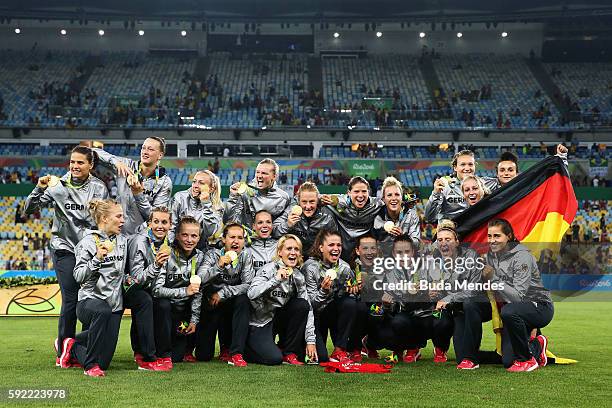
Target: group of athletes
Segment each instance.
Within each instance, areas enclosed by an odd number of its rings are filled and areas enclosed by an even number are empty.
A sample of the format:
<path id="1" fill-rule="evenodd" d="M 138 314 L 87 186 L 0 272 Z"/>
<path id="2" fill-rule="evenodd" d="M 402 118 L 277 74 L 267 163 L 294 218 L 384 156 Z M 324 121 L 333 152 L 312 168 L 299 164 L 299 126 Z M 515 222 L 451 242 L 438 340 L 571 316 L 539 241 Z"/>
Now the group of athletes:
<path id="1" fill-rule="evenodd" d="M 439 224 L 432 244 L 421 243 L 420 219 L 415 210 L 415 200 L 393 176 L 384 180 L 381 200 L 371 196 L 367 179 L 352 177 L 344 195 L 321 195 L 314 183 L 304 182 L 293 198 L 275 184 L 280 171 L 274 159 L 263 159 L 257 166 L 254 180 L 232 184 L 228 201 L 222 202 L 220 179 L 210 170 L 195 171 L 190 188 L 172 195 L 172 181 L 160 163 L 165 151 L 165 140 L 152 136 L 143 142 L 139 161 L 114 156 L 100 149 L 78 146 L 70 153 L 69 171 L 62 177 L 43 175 L 25 203 L 25 212 L 30 213 L 45 205 L 55 208 L 51 245 L 62 301 L 55 346 L 57 367 L 82 367 L 87 376 L 104 376 L 115 353 L 123 311 L 131 309 L 130 341 L 139 370 L 170 371 L 175 363 L 213 360 L 218 337 L 219 359 L 239 368 L 250 363 L 270 365 L 339 362 L 343 364 L 378 358 L 378 349 L 392 350 L 389 361 L 410 363 L 419 360 L 428 340 L 434 343 L 434 363 L 445 363 L 452 338 L 458 369 L 474 369 L 487 362 L 502 363 L 508 371 L 530 371 L 546 365 L 547 338 L 538 331 L 553 319 L 553 305 L 548 291 L 543 287 L 533 254 L 516 240 L 512 226 L 505 219 L 493 219 L 488 226 L 489 249 L 481 263 L 464 261 L 481 256 L 468 246 L 462 244 L 451 219 L 518 175 L 517 156 L 504 152 L 497 165 L 497 178 L 477 177 L 474 152 L 457 152 L 451 164 L 452 176 L 437 179 L 424 213 L 427 221 Z M 375 266 L 381 257 L 413 258 L 425 255 L 445 261 L 462 258 L 467 268 L 439 267 L 420 268 L 396 267 L 380 276 L 386 290 L 377 290 Z M 495 318 L 497 314 L 503 325 L 500 351 L 481 351 L 482 323 Z M 107 185 L 93 174 L 106 169 L 112 173 L 118 198 L 110 200 Z M 444 286 L 444 282 L 501 283 L 499 290 L 472 290 L 464 285 Z M 442 285 L 433 289 L 405 289 L 400 283 L 424 281 Z M 568 151 L 560 144 L 556 152 L 564 157 Z M 330 354 L 327 348 L 328 334 L 334 347 Z M 76 333 L 77 320 L 81 320 L 83 331 Z"/>

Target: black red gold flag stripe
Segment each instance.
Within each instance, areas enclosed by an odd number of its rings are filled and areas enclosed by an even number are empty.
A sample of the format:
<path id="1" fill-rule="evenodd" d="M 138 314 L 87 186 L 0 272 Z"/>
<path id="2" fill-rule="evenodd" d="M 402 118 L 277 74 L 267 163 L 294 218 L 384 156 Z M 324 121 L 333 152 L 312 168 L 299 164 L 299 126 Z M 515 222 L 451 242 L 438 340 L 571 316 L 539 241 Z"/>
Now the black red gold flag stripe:
<path id="1" fill-rule="evenodd" d="M 463 242 L 482 243 L 487 242 L 487 222 L 494 218 L 504 218 L 512 225 L 517 239 L 522 242 L 544 242 L 549 243 L 560 242 L 575 217 L 577 210 L 577 202 L 568 171 L 561 158 L 557 156 L 552 156 L 541 161 L 519 175 L 505 186 L 499 189 L 462 213 L 454 219 L 458 226 L 457 230 Z"/>

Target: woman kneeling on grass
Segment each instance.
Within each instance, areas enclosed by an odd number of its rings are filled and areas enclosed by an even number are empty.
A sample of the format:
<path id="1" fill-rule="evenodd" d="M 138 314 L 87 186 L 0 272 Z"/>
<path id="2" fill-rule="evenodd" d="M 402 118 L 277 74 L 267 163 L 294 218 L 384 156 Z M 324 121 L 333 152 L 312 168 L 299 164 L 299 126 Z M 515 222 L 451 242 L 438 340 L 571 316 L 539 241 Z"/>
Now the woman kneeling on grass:
<path id="1" fill-rule="evenodd" d="M 486 257 L 488 266 L 482 272 L 483 281 L 490 281 L 504 286 L 494 291 L 497 302 L 503 302 L 500 313 L 503 322 L 502 343 L 502 350 L 504 365 L 509 372 L 525 372 L 532 371 L 547 364 L 546 350 L 547 346 L 547 338 L 541 335 L 536 337 L 539 346 L 534 349 L 529 347 L 530 333 L 535 328 L 542 328 L 549 324 L 553 317 L 554 309 L 550 293 L 543 285 L 535 257 L 531 253 L 528 248 L 519 243 L 509 222 L 504 219 L 495 219 L 488 223 L 488 241 L 490 249 Z"/>
<path id="2" fill-rule="evenodd" d="M 340 259 L 342 248 L 342 238 L 338 232 L 322 230 L 317 236 L 311 252 L 312 256 L 303 266 L 309 298 L 315 314 L 316 340 L 319 362 L 349 362 L 350 358 L 347 353 L 348 340 L 352 330 L 357 313 L 357 301 L 356 296 L 359 292 L 359 286 L 355 284 L 356 280 L 354 272 L 347 263 Z M 331 332 L 334 350 L 328 358 L 327 345 L 328 332 Z"/>
<path id="3" fill-rule="evenodd" d="M 304 365 L 300 360 L 304 355 L 304 342 L 306 356 L 313 362 L 317 361 L 314 315 L 308 299 L 304 275 L 299 269 L 302 265 L 302 244 L 295 235 L 285 235 L 279 240 L 274 261 L 263 266 L 252 281 L 247 294 L 251 302 L 252 309 L 246 352 L 247 361 L 267 365 L 277 365 L 283 363 L 294 365 Z M 279 334 L 279 344 L 274 344 L 275 333 Z"/>
<path id="4" fill-rule="evenodd" d="M 80 288 L 78 295 L 77 316 L 88 329 L 76 335 L 76 338 L 65 338 L 59 363 L 63 369 L 69 367 L 77 362 L 84 367 L 85 376 L 102 377 L 109 366 L 116 349 L 123 310 L 122 287 L 127 256 L 127 238 L 120 234 L 124 223 L 123 209 L 115 200 L 94 200 L 89 205 L 92 216 L 97 225 L 98 230 L 88 230 L 75 248 L 76 262 L 74 277 Z"/>

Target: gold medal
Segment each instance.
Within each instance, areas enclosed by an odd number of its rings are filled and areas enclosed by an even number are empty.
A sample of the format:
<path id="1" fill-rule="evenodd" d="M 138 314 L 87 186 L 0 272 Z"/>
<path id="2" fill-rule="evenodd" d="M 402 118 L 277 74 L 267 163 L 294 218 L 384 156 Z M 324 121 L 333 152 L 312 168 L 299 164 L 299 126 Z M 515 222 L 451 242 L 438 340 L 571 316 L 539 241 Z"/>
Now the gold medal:
<path id="1" fill-rule="evenodd" d="M 384 227 L 383 227 L 386 232 L 389 233 L 392 231 L 395 226 L 394 222 L 392 221 L 387 221 L 386 223 L 385 221 Z"/>
<path id="2" fill-rule="evenodd" d="M 57 186 L 60 182 L 60 178 L 56 176 L 52 175 L 49 175 L 48 186 L 49 187 L 53 187 Z"/>
<path id="3" fill-rule="evenodd" d="M 229 251 L 224 254 L 229 257 L 232 263 L 233 262 L 237 259 L 238 256 L 236 252 L 234 251 Z"/>
<path id="4" fill-rule="evenodd" d="M 325 274 L 325 276 L 330 278 L 331 280 L 335 280 L 337 277 L 337 273 L 335 269 L 328 269 Z"/>
<path id="5" fill-rule="evenodd" d="M 296 215 L 300 215 L 304 212 L 303 211 L 302 207 L 298 205 L 294 205 L 291 209 L 291 213 Z"/>

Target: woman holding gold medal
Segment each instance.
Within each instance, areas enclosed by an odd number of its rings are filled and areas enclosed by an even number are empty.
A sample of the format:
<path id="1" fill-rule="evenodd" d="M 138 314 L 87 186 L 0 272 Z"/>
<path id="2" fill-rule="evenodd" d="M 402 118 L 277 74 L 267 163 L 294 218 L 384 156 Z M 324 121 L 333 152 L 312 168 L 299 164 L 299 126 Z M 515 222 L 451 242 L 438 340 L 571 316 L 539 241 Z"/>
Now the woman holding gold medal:
<path id="1" fill-rule="evenodd" d="M 454 155 L 451 164 L 453 172 L 453 176 L 447 176 L 436 179 L 429 199 L 425 207 L 425 218 L 426 222 L 434 224 L 443 219 L 449 219 L 464 211 L 468 206 L 465 200 L 461 187 L 462 180 L 466 177 L 475 175 L 476 163 L 474 152 L 467 150 L 462 150 Z M 496 179 L 486 179 L 485 184 L 489 190 L 493 189 L 498 183 Z"/>
<path id="2" fill-rule="evenodd" d="M 250 227 L 254 222 L 255 214 L 263 209 L 272 215 L 273 220 L 282 215 L 290 201 L 289 195 L 275 184 L 279 174 L 279 166 L 273 159 L 264 159 L 256 166 L 255 178 L 249 186 L 243 182 L 235 183 L 230 186 L 230 196 L 227 202 L 228 213 L 226 219 L 231 222 L 235 222 Z"/>
<path id="3" fill-rule="evenodd" d="M 128 273 L 124 287 L 124 299 L 125 307 L 131 309 L 132 317 L 132 323 L 130 333 L 132 348 L 134 352 L 134 358 L 140 370 L 167 371 L 171 368 L 165 365 L 163 360 L 156 357 L 154 328 L 153 299 L 151 291 L 154 282 L 170 256 L 171 252 L 167 236 L 171 225 L 170 214 L 167 208 L 159 207 L 152 210 L 148 223 L 148 228 L 140 233 L 130 236 L 128 246 Z"/>
<path id="4" fill-rule="evenodd" d="M 243 356 L 248 334 L 249 318 L 249 300 L 246 294 L 254 275 L 253 260 L 250 252 L 244 250 L 246 231 L 241 224 L 230 223 L 225 226 L 222 235 L 224 243 L 224 249 L 212 249 L 207 252 L 203 264 L 203 268 L 212 279 L 209 285 L 205 286 L 202 291 L 201 323 L 198 328 L 196 340 L 196 359 L 202 361 L 210 361 L 214 354 L 217 332 L 221 332 L 220 340 L 223 347 L 227 343 L 231 344 L 228 353 L 220 355 L 220 359 L 226 360 L 228 364 L 241 367 L 246 366 Z"/>
<path id="5" fill-rule="evenodd" d="M 201 284 L 210 279 L 203 267 L 204 254 L 196 248 L 200 238 L 200 223 L 192 217 L 186 216 L 181 218 L 176 228 L 177 233 L 170 255 L 162 266 L 154 282 L 152 290 L 153 296 L 155 337 L 157 357 L 162 359 L 161 364 L 167 368 L 173 368 L 173 362 L 192 361 L 193 338 L 200 316 L 201 294 L 200 290 Z M 161 263 L 166 255 L 158 252 L 155 259 Z"/>
<path id="6" fill-rule="evenodd" d="M 309 253 L 319 231 L 326 229 L 327 230 L 336 231 L 338 227 L 333 214 L 329 208 L 320 204 L 318 187 L 312 182 L 304 182 L 300 186 L 292 203 L 283 214 L 274 221 L 274 236 L 278 238 L 287 234 L 294 234 L 301 240 L 303 247 L 303 252 L 305 255 Z"/>
<path id="7" fill-rule="evenodd" d="M 420 228 L 420 220 L 414 208 L 408 209 L 404 208 L 405 204 L 404 199 L 404 192 L 401 184 L 396 178 L 391 176 L 385 179 L 382 186 L 382 199 L 386 206 L 380 210 L 380 214 L 375 218 L 374 222 L 373 231 L 378 241 L 382 245 L 383 253 L 390 254 L 393 240 L 399 236 L 408 237 L 415 242 L 419 242 L 421 237 Z"/>
<path id="8" fill-rule="evenodd" d="M 305 278 L 300 269 L 303 263 L 301 242 L 295 235 L 285 235 L 279 239 L 274 261 L 261 267 L 246 293 L 250 300 L 252 309 L 249 326 L 249 332 L 245 354 L 248 362 L 267 365 L 277 365 L 283 363 L 293 365 L 304 365 L 300 360 L 305 355 L 310 362 L 318 362 L 314 321 L 314 316 L 306 288 Z M 275 343 L 275 334 L 279 335 L 279 345 Z"/>
<path id="9" fill-rule="evenodd" d="M 335 195 L 321 195 L 321 203 L 329 208 L 334 215 L 342 238 L 343 247 L 342 258 L 349 261 L 356 243 L 357 238 L 370 232 L 373 227 L 374 221 L 380 210 L 384 206 L 383 202 L 375 197 L 370 197 L 370 186 L 367 180 L 359 176 L 355 176 L 349 181 L 347 194 Z"/>
<path id="10" fill-rule="evenodd" d="M 316 339 L 317 351 L 319 362 L 346 362 L 351 361 L 347 352 L 349 337 L 351 333 L 357 313 L 357 301 L 354 295 L 359 294 L 360 286 L 355 284 L 355 274 L 348 264 L 340 258 L 342 250 L 342 238 L 338 232 L 323 230 L 318 234 L 312 249 L 311 257 L 304 265 L 303 269 L 306 280 L 306 285 L 310 301 L 315 314 Z M 328 332 L 332 332 L 332 341 L 335 347 L 332 353 L 328 358 L 327 343 Z"/>
<path id="11" fill-rule="evenodd" d="M 115 200 L 94 200 L 88 204 L 92 217 L 97 225 L 97 230 L 88 230 L 75 248 L 76 260 L 73 277 L 80 286 L 77 307 L 77 317 L 89 328 L 73 337 L 64 339 L 60 363 L 63 368 L 71 366 L 76 360 L 83 368 L 86 375 L 94 377 L 103 377 L 109 366 L 116 348 L 123 311 L 123 299 L 122 288 L 125 274 L 127 257 L 127 239 L 121 232 L 124 222 L 123 210 Z"/>
<path id="12" fill-rule="evenodd" d="M 30 214 L 43 207 L 52 203 L 55 215 L 53 220 L 52 237 L 50 246 L 53 254 L 53 262 L 61 292 L 62 300 L 62 305 L 58 322 L 58 335 L 55 343 L 56 351 L 56 366 L 60 365 L 59 358 L 61 354 L 64 338 L 75 338 L 77 318 L 76 310 L 79 287 L 73 276 L 74 267 L 76 262 L 75 247 L 81 239 L 85 230 L 95 228 L 95 223 L 88 208 L 88 204 L 91 200 L 108 198 L 108 191 L 103 182 L 90 173 L 95 164 L 95 156 L 93 151 L 87 147 L 79 146 L 73 149 L 70 156 L 69 172 L 61 177 L 47 175 L 39 178 L 37 185 L 25 202 L 24 210 L 26 214 Z"/>
<path id="13" fill-rule="evenodd" d="M 139 161 L 135 161 L 128 158 L 117 157 L 100 149 L 93 149 L 98 154 L 101 163 L 112 167 L 118 192 L 117 197 L 125 211 L 126 223 L 124 227 L 124 234 L 131 235 L 137 232 L 149 218 L 152 208 L 159 207 L 169 207 L 172 189 L 172 182 L 165 169 L 158 164 L 165 154 L 165 140 L 159 137 L 149 137 L 143 142 Z"/>
<path id="14" fill-rule="evenodd" d="M 200 241 L 197 248 L 205 252 L 209 246 L 215 246 L 220 239 L 223 226 L 224 206 L 221 200 L 221 188 L 219 179 L 215 174 L 208 170 L 200 170 L 194 174 L 191 187 L 188 190 L 177 192 L 172 199 L 172 225 L 176 226 L 181 217 L 186 216 L 191 216 L 200 222 L 201 228 L 201 234 Z M 169 239 L 172 243 L 174 239 L 174 227 L 170 230 Z"/>

